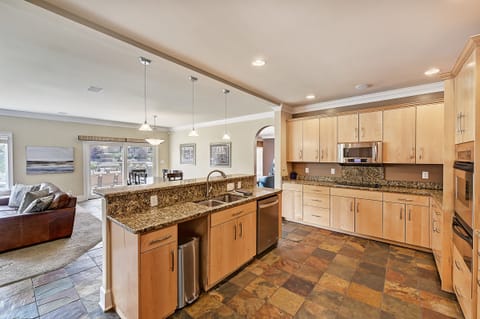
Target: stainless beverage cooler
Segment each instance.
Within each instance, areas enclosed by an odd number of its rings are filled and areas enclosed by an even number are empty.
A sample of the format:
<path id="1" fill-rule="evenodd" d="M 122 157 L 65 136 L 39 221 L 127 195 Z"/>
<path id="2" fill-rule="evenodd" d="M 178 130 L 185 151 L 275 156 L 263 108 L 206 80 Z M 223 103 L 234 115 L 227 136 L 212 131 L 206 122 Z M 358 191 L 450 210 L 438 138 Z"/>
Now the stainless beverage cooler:
<path id="1" fill-rule="evenodd" d="M 199 278 L 200 274 L 199 263 L 200 256 L 199 255 L 199 237 L 190 237 L 188 238 L 180 239 L 178 250 L 178 308 L 180 309 L 196 300 L 198 298 L 200 291 L 200 282 Z"/>

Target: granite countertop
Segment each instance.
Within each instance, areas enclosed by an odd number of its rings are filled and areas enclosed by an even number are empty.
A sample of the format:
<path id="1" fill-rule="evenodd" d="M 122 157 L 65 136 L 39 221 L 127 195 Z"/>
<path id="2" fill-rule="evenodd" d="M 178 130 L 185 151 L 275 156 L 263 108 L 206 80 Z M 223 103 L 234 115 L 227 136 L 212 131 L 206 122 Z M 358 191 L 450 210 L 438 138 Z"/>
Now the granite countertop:
<path id="1" fill-rule="evenodd" d="M 222 210 L 232 207 L 261 199 L 281 192 L 281 189 L 261 188 L 253 188 L 251 196 L 246 196 L 242 199 L 231 203 L 227 203 L 214 207 L 209 207 L 191 202 L 181 203 L 166 207 L 159 208 L 155 207 L 133 214 L 125 215 L 107 216 L 108 219 L 129 231 L 135 234 L 139 234 L 160 229 L 166 227 L 200 217 Z"/>
<path id="2" fill-rule="evenodd" d="M 394 186 L 367 187 L 362 186 L 358 186 L 344 185 L 333 182 L 327 181 L 317 181 L 295 180 L 287 180 L 283 183 L 288 183 L 306 185 L 310 185 L 330 187 L 341 188 L 357 189 L 364 190 L 385 192 L 400 193 L 416 195 L 430 196 L 441 206 L 443 203 L 443 191 L 439 190 L 419 188 L 415 188 Z"/>

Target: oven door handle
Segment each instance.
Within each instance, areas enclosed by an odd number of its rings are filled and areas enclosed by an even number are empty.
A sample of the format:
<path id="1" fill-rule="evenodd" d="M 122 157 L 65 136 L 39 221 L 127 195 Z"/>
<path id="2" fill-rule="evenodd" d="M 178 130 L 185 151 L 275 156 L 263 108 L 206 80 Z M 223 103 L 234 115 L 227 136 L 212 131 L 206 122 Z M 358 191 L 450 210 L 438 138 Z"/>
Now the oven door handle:
<path id="1" fill-rule="evenodd" d="M 459 237 L 468 242 L 471 247 L 473 248 L 473 239 L 467 234 L 465 232 L 462 225 L 461 225 L 456 221 L 454 219 L 452 226 L 454 233 L 458 235 Z"/>

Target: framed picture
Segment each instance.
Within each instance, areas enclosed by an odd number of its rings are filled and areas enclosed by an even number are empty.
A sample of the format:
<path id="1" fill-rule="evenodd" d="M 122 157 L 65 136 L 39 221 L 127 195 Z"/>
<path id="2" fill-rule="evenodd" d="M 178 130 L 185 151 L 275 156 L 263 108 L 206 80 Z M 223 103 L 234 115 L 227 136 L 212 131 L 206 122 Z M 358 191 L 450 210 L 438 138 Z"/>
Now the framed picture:
<path id="1" fill-rule="evenodd" d="M 26 172 L 28 175 L 39 174 L 47 174 L 70 173 L 74 172 L 74 147 L 49 147 L 27 146 L 26 149 Z"/>
<path id="2" fill-rule="evenodd" d="M 231 143 L 211 143 L 210 146 L 210 166 L 215 167 L 219 166 L 224 167 L 231 167 Z"/>
<path id="3" fill-rule="evenodd" d="M 180 144 L 180 164 L 190 164 L 195 165 L 196 163 L 196 144 L 192 143 L 193 144 Z"/>

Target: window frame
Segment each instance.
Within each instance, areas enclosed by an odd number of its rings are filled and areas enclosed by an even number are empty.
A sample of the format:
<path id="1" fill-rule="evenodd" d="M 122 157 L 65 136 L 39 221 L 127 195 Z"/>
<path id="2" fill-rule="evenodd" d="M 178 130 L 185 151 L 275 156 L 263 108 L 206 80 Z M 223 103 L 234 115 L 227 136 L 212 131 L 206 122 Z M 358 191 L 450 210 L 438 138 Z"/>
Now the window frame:
<path id="1" fill-rule="evenodd" d="M 0 131 L 0 136 L 5 137 L 6 137 L 7 141 L 6 145 L 7 145 L 8 158 L 7 161 L 7 186 L 8 188 L 4 190 L 0 190 L 0 195 L 6 195 L 10 194 L 10 192 L 13 186 L 13 169 L 14 171 L 13 164 L 13 136 L 12 132 Z"/>

